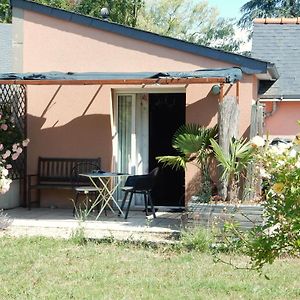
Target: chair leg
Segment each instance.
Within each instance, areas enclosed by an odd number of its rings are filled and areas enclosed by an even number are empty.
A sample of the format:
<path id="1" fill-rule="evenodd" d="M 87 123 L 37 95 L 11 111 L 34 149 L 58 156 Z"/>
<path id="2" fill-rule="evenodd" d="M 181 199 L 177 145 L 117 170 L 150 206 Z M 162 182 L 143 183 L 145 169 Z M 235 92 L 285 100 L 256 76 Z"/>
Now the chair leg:
<path id="1" fill-rule="evenodd" d="M 148 200 L 150 204 L 154 219 L 155 218 L 156 218 L 155 210 L 152 199 L 151 194 L 150 192 L 147 192 L 148 198 Z"/>
<path id="2" fill-rule="evenodd" d="M 131 191 L 130 196 L 127 208 L 125 216 L 125 219 L 127 219 L 130 207 L 133 196 L 133 191 L 132 193 Z"/>
<path id="3" fill-rule="evenodd" d="M 126 200 L 128 196 L 129 192 L 127 190 L 125 193 L 120 207 L 123 212 L 123 209 L 126 202 Z M 119 217 L 121 213 L 119 211 L 118 215 Z"/>
<path id="4" fill-rule="evenodd" d="M 148 215 L 148 201 L 146 192 L 143 192 L 144 199 L 145 211 L 147 217 Z"/>

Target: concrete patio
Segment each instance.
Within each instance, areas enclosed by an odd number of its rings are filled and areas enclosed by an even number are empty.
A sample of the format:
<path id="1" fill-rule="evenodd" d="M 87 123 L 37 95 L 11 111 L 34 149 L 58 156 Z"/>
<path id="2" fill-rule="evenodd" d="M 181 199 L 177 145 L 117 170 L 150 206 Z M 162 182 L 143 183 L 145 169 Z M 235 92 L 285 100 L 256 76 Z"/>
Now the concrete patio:
<path id="1" fill-rule="evenodd" d="M 95 220 L 96 215 L 91 215 L 87 221 L 81 222 L 73 217 L 71 209 L 34 208 L 30 210 L 20 207 L 2 212 L 8 217 L 10 224 L 6 230 L 0 231 L 0 235 L 23 236 L 42 236 L 60 238 L 70 238 L 78 228 L 82 227 L 86 238 L 97 239 L 112 238 L 118 240 L 123 240 L 161 242 L 172 242 L 179 236 L 182 225 L 183 213 L 168 211 L 158 211 L 156 220 L 151 216 L 146 217 L 144 212 L 140 211 L 131 211 L 127 220 L 114 214 L 109 212 L 107 216 L 101 215 L 99 219 Z"/>

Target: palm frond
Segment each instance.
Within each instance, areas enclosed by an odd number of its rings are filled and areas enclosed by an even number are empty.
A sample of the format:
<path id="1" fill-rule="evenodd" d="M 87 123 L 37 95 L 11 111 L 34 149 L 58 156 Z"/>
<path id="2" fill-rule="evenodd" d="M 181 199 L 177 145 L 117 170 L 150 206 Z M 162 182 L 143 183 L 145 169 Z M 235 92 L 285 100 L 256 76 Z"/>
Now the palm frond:
<path id="1" fill-rule="evenodd" d="M 159 156 L 155 158 L 157 159 L 160 164 L 161 162 L 164 167 L 169 166 L 174 170 L 185 169 L 186 167 L 187 159 L 186 161 L 185 157 L 179 156 Z"/>

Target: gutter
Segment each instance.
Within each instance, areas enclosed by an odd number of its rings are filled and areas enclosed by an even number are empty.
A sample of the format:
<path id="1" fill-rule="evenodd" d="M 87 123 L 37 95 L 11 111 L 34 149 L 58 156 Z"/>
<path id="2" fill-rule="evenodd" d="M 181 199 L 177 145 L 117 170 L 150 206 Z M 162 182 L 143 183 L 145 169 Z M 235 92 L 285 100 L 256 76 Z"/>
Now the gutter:
<path id="1" fill-rule="evenodd" d="M 271 80 L 276 80 L 280 78 L 278 77 L 280 77 L 277 69 L 275 64 L 273 63 L 269 63 L 268 61 L 267 66 L 267 71 L 271 78 Z"/>

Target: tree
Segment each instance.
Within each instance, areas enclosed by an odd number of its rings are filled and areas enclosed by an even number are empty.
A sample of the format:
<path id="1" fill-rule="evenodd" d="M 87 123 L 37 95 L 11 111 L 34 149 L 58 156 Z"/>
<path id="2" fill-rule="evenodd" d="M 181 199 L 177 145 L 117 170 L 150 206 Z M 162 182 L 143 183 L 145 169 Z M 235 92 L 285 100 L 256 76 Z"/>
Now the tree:
<path id="1" fill-rule="evenodd" d="M 110 14 L 109 15 L 110 20 L 114 22 L 130 26 L 135 28 L 139 12 L 144 4 L 144 0 L 81 0 L 75 7 L 75 11 L 85 15 L 89 15 L 95 17 L 100 17 L 100 12 L 101 8 L 105 7 L 109 9 Z"/>
<path id="2" fill-rule="evenodd" d="M 160 34 L 188 41 L 200 45 L 212 47 L 229 51 L 238 51 L 241 42 L 235 38 L 235 23 L 234 19 L 226 19 L 219 17 L 219 13 L 215 7 L 210 7 L 207 1 L 171 0 L 164 0 L 158 1 L 148 0 L 146 4 L 138 18 L 137 27 L 146 30 Z"/>
<path id="3" fill-rule="evenodd" d="M 241 7 L 241 11 L 243 14 L 238 24 L 242 27 L 249 28 L 252 24 L 254 18 L 277 17 L 295 17 L 300 16 L 300 0 L 250 0 Z"/>
<path id="4" fill-rule="evenodd" d="M 3 23 L 7 23 L 11 21 L 10 7 L 9 0 L 0 0 L 0 22 Z"/>
<path id="5" fill-rule="evenodd" d="M 68 10 L 73 10 L 74 8 L 75 3 L 71 0 L 32 0 L 34 1 L 43 4 L 51 6 Z M 10 1 L 8 0 L 0 0 L 0 23 L 11 23 L 11 18 L 12 18 L 11 14 Z"/>
<path id="6" fill-rule="evenodd" d="M 72 0 L 32 0 L 34 1 L 43 4 L 63 9 L 77 12 L 82 14 L 100 18 L 100 12 L 101 8 L 106 7 L 110 10 L 110 20 L 118 23 L 123 24 L 134 27 L 136 26 L 137 17 L 140 10 L 144 4 L 144 0 L 78 0 L 80 1 Z M 11 22 L 11 14 L 9 0 L 0 0 L 0 22 Z"/>

